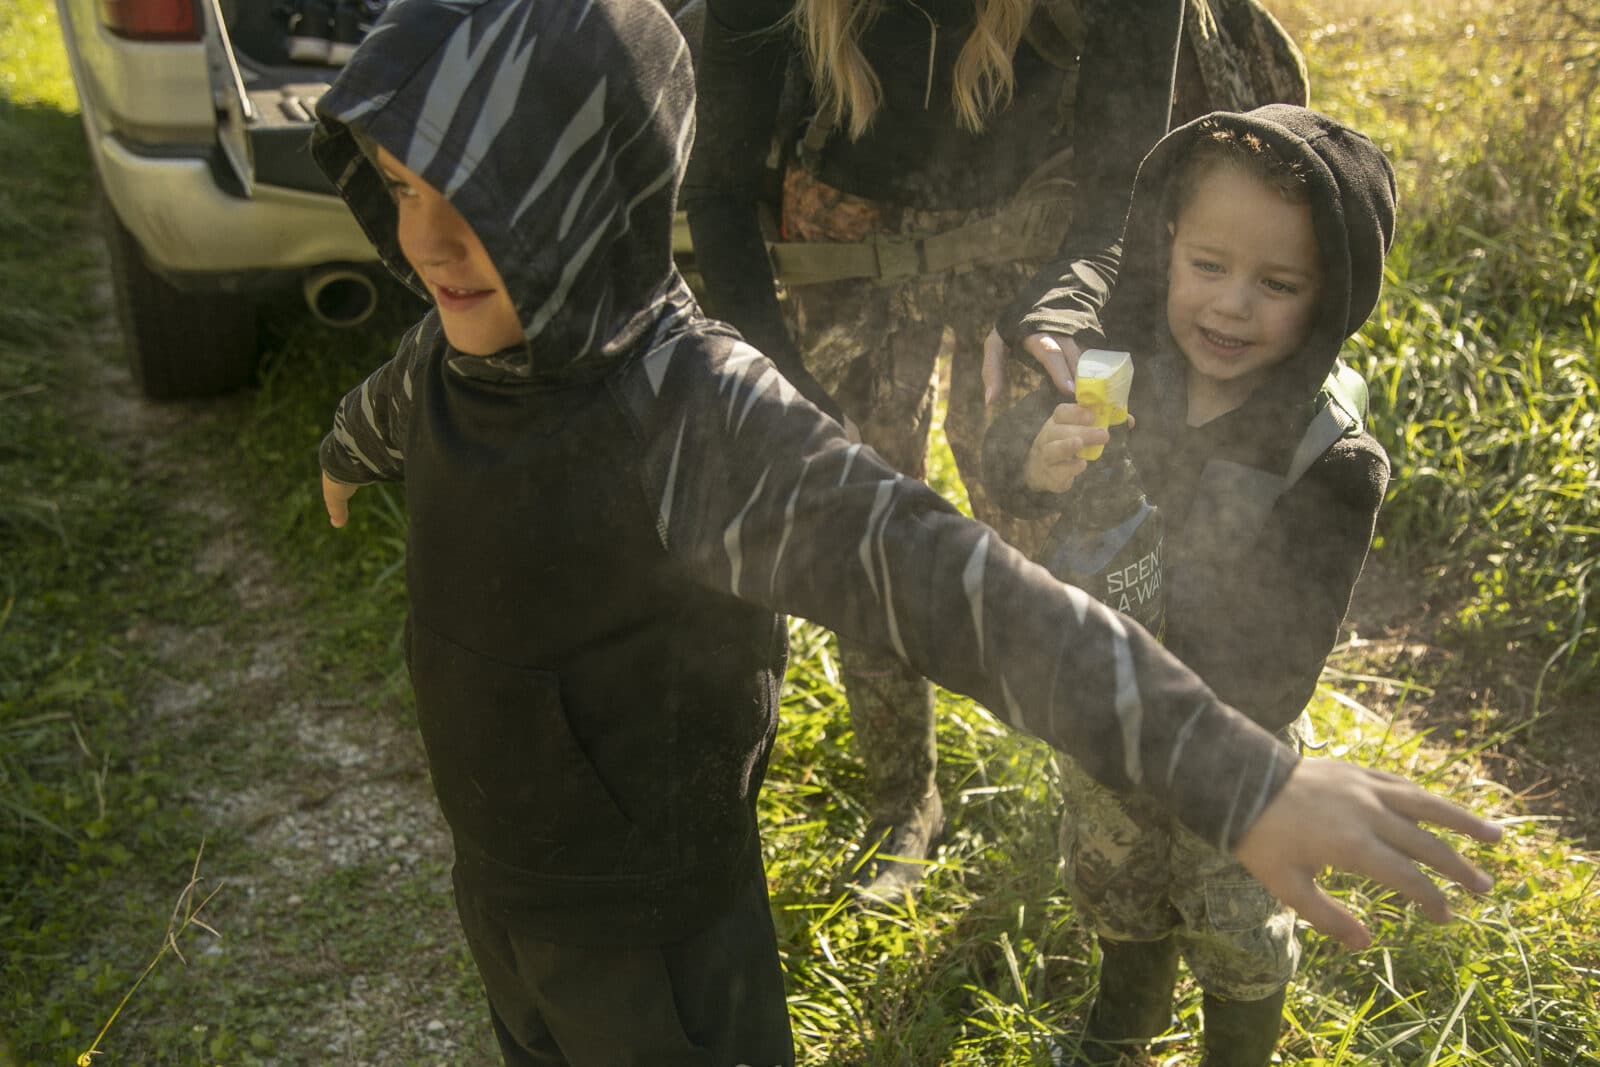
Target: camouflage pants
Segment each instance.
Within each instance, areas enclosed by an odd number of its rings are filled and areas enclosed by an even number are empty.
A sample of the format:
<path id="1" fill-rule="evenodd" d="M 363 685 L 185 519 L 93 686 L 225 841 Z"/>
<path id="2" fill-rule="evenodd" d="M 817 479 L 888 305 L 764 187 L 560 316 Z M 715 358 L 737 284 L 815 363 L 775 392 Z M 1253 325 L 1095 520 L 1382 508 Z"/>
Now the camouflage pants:
<path id="1" fill-rule="evenodd" d="M 1060 834 L 1063 879 L 1074 906 L 1098 935 L 1124 941 L 1151 941 L 1173 935 L 1186 963 L 1205 992 L 1231 1000 L 1255 1001 L 1279 992 L 1295 974 L 1300 952 L 1295 933 L 1295 916 L 1233 859 L 1188 831 L 1146 798 L 1116 794 L 1092 779 L 1070 758 L 1058 753 L 1064 805 Z"/>
<path id="2" fill-rule="evenodd" d="M 1012 519 L 992 505 L 978 477 L 982 439 L 992 415 L 1009 405 L 1005 398 L 986 410 L 981 379 L 982 344 L 997 315 L 1038 265 L 1019 263 L 913 277 L 885 284 L 857 280 L 790 286 L 784 304 L 809 370 L 859 428 L 862 439 L 900 472 L 923 479 L 942 356 L 949 352 L 950 371 L 945 432 L 973 514 L 1027 553 L 1041 545 L 1050 523 Z M 873 816 L 895 822 L 916 807 L 933 787 L 935 756 L 932 690 L 927 682 L 892 654 L 841 642 L 840 652 L 853 725 L 871 788 Z M 874 234 L 923 235 L 949 230 L 978 216 L 978 212 L 933 212 L 893 209 L 834 190 L 794 167 L 785 184 L 784 225 L 791 240 L 860 241 Z M 1039 379 L 1011 360 L 1007 368 L 1013 400 L 1031 390 Z"/>
<path id="3" fill-rule="evenodd" d="M 1007 368 L 1010 395 L 985 408 L 981 375 L 982 345 L 998 314 L 1040 265 L 1037 261 L 1021 261 L 909 277 L 888 282 L 853 280 L 790 286 L 784 305 L 808 368 L 861 431 L 862 439 L 895 468 L 914 477 L 925 478 L 927 446 L 933 418 L 940 357 L 948 352 L 950 363 L 945 432 L 973 513 L 1025 553 L 1039 547 L 1049 523 L 1017 521 L 994 506 L 982 486 L 979 460 L 983 436 L 994 415 L 1032 390 L 1043 379 L 1011 360 Z M 984 211 L 928 211 L 890 207 L 832 189 L 796 167 L 788 171 L 784 197 L 784 226 L 790 239 L 809 241 L 860 241 L 875 235 L 922 236 L 948 231 L 984 216 Z"/>
<path id="4" fill-rule="evenodd" d="M 839 639 L 839 653 L 856 749 L 866 772 L 869 789 L 869 811 L 874 824 L 897 825 L 911 816 L 935 788 L 936 752 L 932 685 L 893 654 Z"/>

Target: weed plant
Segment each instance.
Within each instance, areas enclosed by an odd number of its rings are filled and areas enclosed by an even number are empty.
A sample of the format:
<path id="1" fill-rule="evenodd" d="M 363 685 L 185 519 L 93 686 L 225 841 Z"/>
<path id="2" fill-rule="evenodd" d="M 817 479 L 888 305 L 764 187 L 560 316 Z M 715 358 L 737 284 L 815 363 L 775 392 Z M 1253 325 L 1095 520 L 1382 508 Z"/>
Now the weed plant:
<path id="1" fill-rule="evenodd" d="M 83 315 L 94 274 L 73 249 L 87 240 L 91 186 L 48 0 L 11 0 L 0 8 L 0 227 L 21 226 L 10 207 L 26 201 L 29 226 L 57 235 L 49 271 L 15 228 L 0 243 L 0 276 L 34 286 L 0 293 L 0 870 L 0 1065 L 63 1063 L 85 1047 L 141 969 L 202 835 L 210 864 L 250 862 L 223 818 L 188 804 L 198 786 L 294 772 L 292 750 L 256 766 L 234 753 L 247 729 L 219 705 L 211 734 L 166 741 L 149 706 L 149 681 L 119 636 L 134 619 L 182 628 L 215 621 L 226 598 L 188 565 L 196 528 L 157 504 L 173 487 L 143 485 L 78 422 L 65 392 L 83 385 L 50 356 Z M 1523 121 L 1548 123 L 1539 137 L 1508 140 L 1523 102 L 1588 69 L 1550 67 L 1551 42 L 1522 30 L 1516 5 L 1480 16 L 1474 0 L 1452 0 L 1434 23 L 1334 2 L 1294 24 L 1307 46 L 1322 106 L 1374 132 L 1400 164 L 1404 224 L 1384 305 L 1358 351 L 1399 476 L 1384 521 L 1382 554 L 1466 576 L 1453 643 L 1526 642 L 1560 658 L 1562 684 L 1578 686 L 1594 663 L 1585 594 L 1593 556 L 1594 412 L 1595 249 L 1592 114 L 1540 104 Z M 1050 1036 L 1077 1031 L 1093 994 L 1094 950 L 1055 882 L 1056 790 L 1050 753 L 963 700 L 940 694 L 940 780 L 951 822 L 947 845 L 910 908 L 853 908 L 837 886 L 868 818 L 830 635 L 795 621 L 782 725 L 761 807 L 769 877 L 802 1065 L 918 1066 L 1047 1064 Z M 1407 732 L 1363 705 L 1359 685 L 1330 675 L 1312 709 L 1333 754 L 1398 771 L 1510 824 L 1506 843 L 1480 855 L 1501 878 L 1491 898 L 1457 900 L 1463 921 L 1439 928 L 1361 880 L 1334 879 L 1335 890 L 1374 925 L 1379 948 L 1351 955 L 1312 934 L 1288 1007 L 1283 1063 L 1506 1066 L 1599 1064 L 1600 891 L 1594 861 L 1533 816 L 1467 751 Z M 217 457 L 225 491 L 278 556 L 311 633 L 306 686 L 340 685 L 379 714 L 406 715 L 398 646 L 404 513 L 399 493 L 365 491 L 340 535 L 328 530 L 317 493 L 315 451 L 335 399 L 384 357 L 415 310 L 396 298 L 383 319 L 358 332 L 329 334 L 278 308 L 260 386 L 221 420 L 202 420 L 155 446 Z M 326 992 L 293 967 L 229 982 L 163 966 L 131 998 L 97 1063 L 198 1064 L 328 1063 L 326 1049 L 301 1043 L 302 1024 L 328 1010 Z M 387 962 L 402 985 L 437 991 L 433 1010 L 486 1027 L 463 948 L 422 954 L 409 935 L 448 895 L 448 873 L 428 868 L 370 897 L 383 872 L 348 867 L 305 887 L 319 908 L 277 909 L 233 888 L 216 902 L 257 918 L 218 920 L 226 935 L 280 941 L 296 956 Z M 1195 1062 L 1200 992 L 1185 979 L 1157 1062 Z M 1481 200 L 1501 174 L 1518 222 Z M 932 479 L 956 495 L 948 453 L 938 452 Z M 1515 727 L 1490 725 L 1486 746 Z M 1541 76 L 1509 77 L 1520 61 Z"/>

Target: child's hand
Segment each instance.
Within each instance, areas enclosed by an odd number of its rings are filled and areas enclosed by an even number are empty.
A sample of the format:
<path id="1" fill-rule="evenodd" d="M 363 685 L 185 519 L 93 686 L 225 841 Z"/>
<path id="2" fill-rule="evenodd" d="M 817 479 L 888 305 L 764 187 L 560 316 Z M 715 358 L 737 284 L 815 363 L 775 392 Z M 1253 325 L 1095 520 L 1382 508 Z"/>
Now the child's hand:
<path id="1" fill-rule="evenodd" d="M 360 486 L 337 481 L 323 471 L 322 476 L 322 494 L 331 525 L 336 528 L 342 528 L 348 520 L 348 502 Z"/>
<path id="2" fill-rule="evenodd" d="M 1366 948 L 1372 939 L 1364 924 L 1315 885 L 1314 877 L 1328 866 L 1369 877 L 1401 892 L 1435 922 L 1449 921 L 1452 913 L 1438 886 L 1416 865 L 1419 861 L 1474 892 L 1486 892 L 1494 880 L 1417 823 L 1432 822 L 1488 843 L 1499 840 L 1502 828 L 1399 777 L 1336 760 L 1306 758 L 1296 766 L 1285 785 L 1233 850 L 1237 858 L 1265 887 L 1317 929 L 1354 949 Z"/>
<path id="3" fill-rule="evenodd" d="M 1105 444 L 1110 440 L 1107 428 L 1095 426 L 1095 416 L 1091 409 L 1075 403 L 1063 403 L 1057 405 L 1051 417 L 1040 430 L 1029 451 L 1023 473 L 1025 486 L 1035 491 L 1059 493 L 1066 491 L 1089 464 L 1078 455 L 1086 447 Z"/>

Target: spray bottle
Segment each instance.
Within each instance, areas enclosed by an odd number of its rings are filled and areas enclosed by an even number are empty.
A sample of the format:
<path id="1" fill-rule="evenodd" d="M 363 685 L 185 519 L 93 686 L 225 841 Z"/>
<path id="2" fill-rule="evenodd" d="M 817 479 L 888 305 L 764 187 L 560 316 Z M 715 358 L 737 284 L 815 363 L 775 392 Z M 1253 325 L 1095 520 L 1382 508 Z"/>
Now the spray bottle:
<path id="1" fill-rule="evenodd" d="M 1160 639 L 1164 629 L 1161 555 L 1163 531 L 1161 513 L 1146 497 L 1128 450 L 1127 405 L 1133 370 L 1130 353 L 1090 349 L 1081 355 L 1077 370 L 1077 402 L 1095 412 L 1097 425 L 1108 427 L 1111 437 L 1108 445 L 1087 447 L 1079 454 L 1091 462 L 1071 488 L 1069 502 L 1040 552 L 1040 560 L 1055 577 L 1085 590 L 1106 605 L 1130 617 Z"/>

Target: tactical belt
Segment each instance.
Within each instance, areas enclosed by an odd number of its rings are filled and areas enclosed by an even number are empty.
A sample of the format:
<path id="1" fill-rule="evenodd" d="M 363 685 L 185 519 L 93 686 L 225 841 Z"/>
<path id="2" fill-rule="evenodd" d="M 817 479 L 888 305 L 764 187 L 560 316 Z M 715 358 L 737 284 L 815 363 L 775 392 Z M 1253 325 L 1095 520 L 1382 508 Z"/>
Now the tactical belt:
<path id="1" fill-rule="evenodd" d="M 1015 202 L 995 215 L 926 237 L 877 236 L 860 242 L 770 242 L 768 248 L 776 279 L 789 286 L 865 278 L 885 284 L 921 275 L 968 269 L 991 263 L 1047 258 L 1057 253 L 1071 217 L 1070 201 Z"/>

